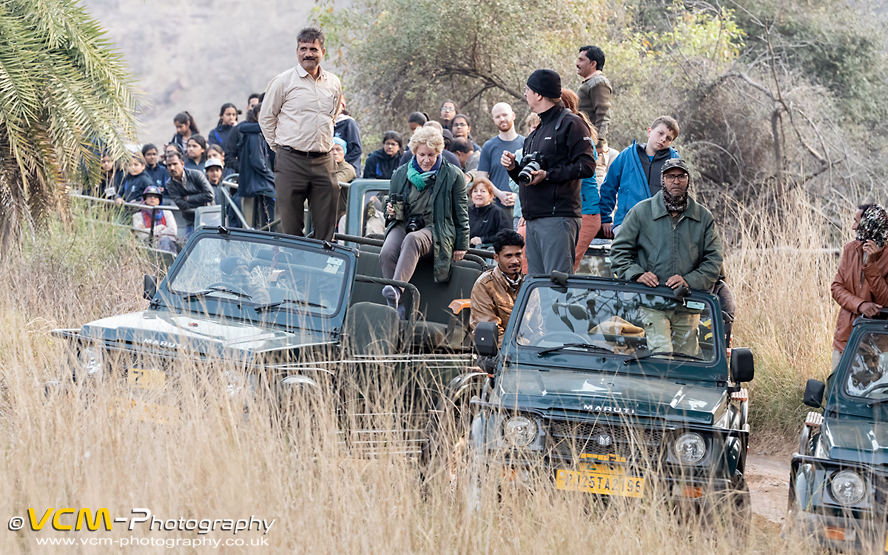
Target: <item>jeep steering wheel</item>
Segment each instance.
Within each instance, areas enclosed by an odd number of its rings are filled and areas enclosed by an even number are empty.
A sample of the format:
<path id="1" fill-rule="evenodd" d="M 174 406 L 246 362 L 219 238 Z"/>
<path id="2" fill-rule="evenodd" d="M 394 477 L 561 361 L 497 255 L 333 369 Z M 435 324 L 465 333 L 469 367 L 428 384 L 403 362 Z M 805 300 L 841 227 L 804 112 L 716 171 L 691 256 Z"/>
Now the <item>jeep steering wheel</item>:
<path id="1" fill-rule="evenodd" d="M 869 394 L 874 393 L 872 392 L 888 389 L 888 382 L 884 383 L 877 384 L 875 387 L 866 392 L 866 396 L 869 397 Z"/>
<path id="2" fill-rule="evenodd" d="M 235 294 L 242 297 L 250 297 L 250 295 L 238 287 L 230 283 L 224 282 L 216 282 L 207 286 L 207 289 L 211 289 L 215 287 L 220 287 L 231 290 Z M 221 291 L 219 292 L 225 293 L 225 291 Z"/>
<path id="3" fill-rule="evenodd" d="M 539 346 L 542 341 L 550 341 L 563 344 L 570 343 L 589 343 L 590 339 L 587 337 L 585 338 L 575 333 L 566 331 L 559 331 L 545 334 L 534 344 Z M 563 340 L 559 340 L 558 338 L 564 338 Z"/>

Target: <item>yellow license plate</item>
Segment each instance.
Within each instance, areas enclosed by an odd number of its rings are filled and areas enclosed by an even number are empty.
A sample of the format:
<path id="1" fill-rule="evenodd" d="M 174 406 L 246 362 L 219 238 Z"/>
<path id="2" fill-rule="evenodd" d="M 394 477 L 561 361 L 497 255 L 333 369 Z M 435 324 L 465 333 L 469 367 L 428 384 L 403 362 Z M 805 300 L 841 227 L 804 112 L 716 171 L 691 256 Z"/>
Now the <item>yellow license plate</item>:
<path id="1" fill-rule="evenodd" d="M 109 406 L 109 413 L 113 415 L 136 417 L 145 422 L 152 422 L 167 425 L 174 425 L 178 423 L 180 411 L 177 407 L 146 402 L 140 400 L 116 398 L 114 402 Z"/>
<path id="2" fill-rule="evenodd" d="M 132 387 L 159 390 L 164 388 L 166 375 L 163 372 L 155 370 L 131 368 L 127 374 L 127 383 Z"/>
<path id="3" fill-rule="evenodd" d="M 888 534 L 886 534 L 885 552 L 888 552 Z"/>
<path id="4" fill-rule="evenodd" d="M 593 471 L 581 471 L 558 469 L 556 473 L 556 490 L 578 491 L 606 495 L 641 498 L 643 494 L 644 484 L 644 478 L 629 476 L 605 467 L 599 466 Z"/>

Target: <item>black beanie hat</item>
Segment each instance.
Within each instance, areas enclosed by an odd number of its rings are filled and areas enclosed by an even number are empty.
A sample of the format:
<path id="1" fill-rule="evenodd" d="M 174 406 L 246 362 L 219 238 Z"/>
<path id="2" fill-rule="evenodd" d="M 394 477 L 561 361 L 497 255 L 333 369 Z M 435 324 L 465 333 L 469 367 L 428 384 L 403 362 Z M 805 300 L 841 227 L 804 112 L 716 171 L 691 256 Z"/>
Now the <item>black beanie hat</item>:
<path id="1" fill-rule="evenodd" d="M 538 69 L 533 72 L 528 79 L 526 84 L 529 89 L 546 98 L 560 99 L 562 90 L 561 79 L 559 74 L 553 70 L 545 69 Z"/>

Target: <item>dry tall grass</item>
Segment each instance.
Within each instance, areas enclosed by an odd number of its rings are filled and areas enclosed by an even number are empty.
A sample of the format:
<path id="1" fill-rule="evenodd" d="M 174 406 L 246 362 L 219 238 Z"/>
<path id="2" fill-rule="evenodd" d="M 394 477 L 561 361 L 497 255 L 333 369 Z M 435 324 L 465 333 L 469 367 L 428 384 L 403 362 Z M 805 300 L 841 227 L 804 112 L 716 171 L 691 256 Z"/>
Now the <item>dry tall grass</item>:
<path id="1" fill-rule="evenodd" d="M 591 503 L 581 495 L 553 493 L 540 478 L 533 496 L 506 489 L 501 502 L 484 504 L 479 514 L 467 509 L 464 484 L 441 470 L 425 483 L 413 458 L 393 454 L 367 460 L 349 456 L 335 441 L 335 427 L 323 407 L 314 409 L 317 428 L 310 436 L 283 425 L 260 401 L 245 415 L 246 390 L 228 393 L 221 367 L 207 372 L 183 361 L 173 384 L 151 401 L 179 407 L 178 425 L 163 426 L 108 410 L 118 397 L 127 397 L 127 388 L 112 381 L 94 390 L 44 396 L 43 382 L 63 368 L 66 354 L 63 343 L 48 336 L 53 327 L 73 327 L 98 317 L 144 307 L 139 294 L 142 274 L 149 270 L 126 235 L 80 223 L 75 230 L 54 229 L 35 238 L 22 250 L 4 254 L 0 267 L 0 359 L 3 382 L 0 427 L 0 522 L 35 508 L 39 516 L 49 507 L 108 507 L 112 517 L 129 517 L 133 507 L 147 507 L 160 519 L 275 518 L 266 538 L 270 545 L 250 549 L 250 540 L 260 540 L 260 533 L 213 532 L 209 539 L 246 539 L 246 547 L 222 548 L 224 552 L 370 553 L 716 553 L 807 552 L 803 542 L 782 540 L 774 529 L 754 527 L 748 539 L 738 541 L 736 531 L 679 522 L 665 505 L 651 500 L 605 505 Z M 760 356 L 754 406 L 794 411 L 800 396 L 793 397 L 801 379 L 827 363 L 832 311 L 822 284 L 827 283 L 832 260 L 748 251 L 766 239 L 748 236 L 732 253 L 728 272 L 741 306 L 736 343 L 752 346 Z M 1 531 L 1 553 L 195 552 L 187 547 L 94 547 L 79 545 L 80 540 L 90 538 L 175 540 L 203 537 L 191 532 L 147 532 L 143 524 L 130 532 L 117 523 L 110 532 Z M 791 419 L 757 408 L 755 428 L 762 428 Z M 37 546 L 37 538 L 75 537 L 78 546 L 52 548 Z"/>
<path id="2" fill-rule="evenodd" d="M 757 369 L 755 381 L 750 386 L 750 419 L 755 431 L 766 431 L 794 438 L 808 409 L 800 403 L 807 378 L 825 379 L 831 369 L 832 340 L 838 307 L 831 297 L 830 286 L 839 262 L 839 255 L 829 249 L 840 249 L 843 243 L 853 238 L 850 229 L 852 214 L 848 214 L 848 230 L 837 231 L 824 218 L 812 212 L 800 197 L 786 200 L 779 218 L 766 218 L 752 211 L 738 212 L 732 223 L 739 229 L 737 242 L 726 247 L 726 275 L 738 305 L 733 345 L 753 348 Z"/>

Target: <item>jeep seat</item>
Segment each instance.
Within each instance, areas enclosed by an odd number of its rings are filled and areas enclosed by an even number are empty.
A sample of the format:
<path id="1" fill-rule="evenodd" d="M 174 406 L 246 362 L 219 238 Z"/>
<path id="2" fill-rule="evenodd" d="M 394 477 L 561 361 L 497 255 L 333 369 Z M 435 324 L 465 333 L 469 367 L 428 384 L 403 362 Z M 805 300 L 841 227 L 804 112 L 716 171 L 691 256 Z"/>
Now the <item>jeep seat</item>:
<path id="1" fill-rule="evenodd" d="M 357 302 L 350 307 L 344 324 L 347 346 L 350 353 L 356 355 L 368 355 L 385 356 L 395 354 L 398 346 L 399 318 L 396 310 L 388 306 L 369 302 Z"/>
<path id="2" fill-rule="evenodd" d="M 422 352 L 431 352 L 442 349 L 461 349 L 467 330 L 464 322 L 455 316 L 448 306 L 455 299 L 470 298 L 473 285 L 484 269 L 478 262 L 466 260 L 453 264 L 450 282 L 441 284 L 434 282 L 432 257 L 428 255 L 420 259 L 410 283 L 416 286 L 420 293 L 419 317 L 412 331 L 413 344 L 419 347 Z M 382 278 L 378 247 L 361 246 L 360 254 L 357 264 L 357 274 Z M 355 282 L 351 302 L 355 304 L 363 302 L 385 305 L 385 301 L 381 294 L 383 285 L 361 282 Z M 404 334 L 408 333 L 406 322 L 400 322 Z"/>
<path id="3" fill-rule="evenodd" d="M 449 306 L 454 299 L 469 298 L 475 282 L 483 271 L 478 263 L 464 260 L 453 264 L 450 279 L 447 283 L 435 283 L 433 275 L 433 264 L 431 258 L 424 257 L 420 261 L 410 282 L 420 290 L 420 318 L 416 323 L 413 335 L 414 343 L 421 346 L 422 351 L 434 351 L 442 349 L 460 349 L 468 331 L 463 321 L 453 313 Z"/>

